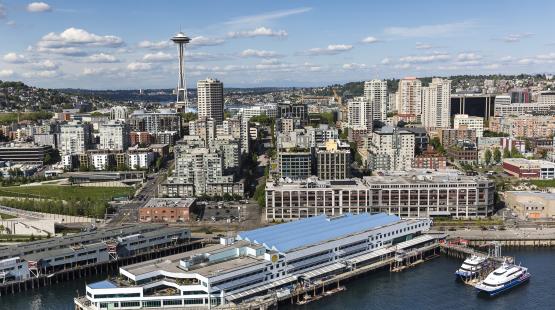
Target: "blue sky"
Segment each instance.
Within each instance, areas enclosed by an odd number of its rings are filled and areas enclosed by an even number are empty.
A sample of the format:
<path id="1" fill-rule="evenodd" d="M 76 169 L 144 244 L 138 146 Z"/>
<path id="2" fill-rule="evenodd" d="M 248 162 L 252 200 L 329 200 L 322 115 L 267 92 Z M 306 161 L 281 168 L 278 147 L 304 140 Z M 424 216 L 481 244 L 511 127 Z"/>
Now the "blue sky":
<path id="1" fill-rule="evenodd" d="M 194 41 L 187 47 L 186 72 L 189 87 L 194 86 L 197 80 L 207 77 L 219 78 L 227 86 L 241 87 L 272 86 L 315 86 L 376 78 L 487 73 L 553 73 L 555 69 L 555 38 L 552 34 L 555 11 L 555 1 L 485 1 L 256 1 L 49 1 L 41 2 L 0 0 L 0 80 L 20 80 L 36 86 L 107 89 L 175 87 L 177 76 L 177 51 L 168 39 L 181 28 Z"/>

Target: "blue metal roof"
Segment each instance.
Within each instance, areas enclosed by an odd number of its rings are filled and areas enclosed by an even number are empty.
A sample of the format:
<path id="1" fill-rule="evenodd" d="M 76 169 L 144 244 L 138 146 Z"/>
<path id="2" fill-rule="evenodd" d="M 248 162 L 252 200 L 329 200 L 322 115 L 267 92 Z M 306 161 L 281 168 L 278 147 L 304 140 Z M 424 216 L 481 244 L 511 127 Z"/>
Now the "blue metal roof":
<path id="1" fill-rule="evenodd" d="M 102 281 L 97 282 L 89 284 L 88 283 L 88 287 L 92 289 L 104 289 L 117 288 L 118 286 L 112 282 L 108 280 L 104 280 Z"/>
<path id="2" fill-rule="evenodd" d="M 338 217 L 328 218 L 324 215 L 317 216 L 300 220 L 238 233 L 237 239 L 244 240 L 263 245 L 267 248 L 282 252 L 286 252 L 293 249 L 314 244 L 371 229 L 400 221 L 400 218 L 394 215 L 388 215 L 384 213 L 373 215 L 366 213 L 356 215 L 352 214 L 348 214 Z"/>

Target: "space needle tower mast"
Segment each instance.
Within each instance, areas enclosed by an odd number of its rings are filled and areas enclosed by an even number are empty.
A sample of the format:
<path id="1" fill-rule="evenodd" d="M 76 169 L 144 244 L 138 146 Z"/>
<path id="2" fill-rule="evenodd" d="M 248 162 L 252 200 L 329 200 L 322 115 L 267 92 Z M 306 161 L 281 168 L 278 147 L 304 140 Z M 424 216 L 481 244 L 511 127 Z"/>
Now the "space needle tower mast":
<path id="1" fill-rule="evenodd" d="M 180 31 L 180 32 L 170 39 L 177 45 L 179 62 L 179 70 L 177 90 L 176 107 L 181 108 L 185 111 L 189 106 L 187 91 L 187 87 L 185 77 L 185 66 L 184 57 L 185 45 L 190 42 L 190 38 Z"/>

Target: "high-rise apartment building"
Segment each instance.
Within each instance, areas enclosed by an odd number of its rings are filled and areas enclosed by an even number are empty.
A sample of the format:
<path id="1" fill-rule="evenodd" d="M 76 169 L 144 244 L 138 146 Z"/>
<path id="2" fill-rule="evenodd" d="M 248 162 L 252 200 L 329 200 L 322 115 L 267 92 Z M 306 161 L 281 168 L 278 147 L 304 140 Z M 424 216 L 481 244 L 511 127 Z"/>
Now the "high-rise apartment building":
<path id="1" fill-rule="evenodd" d="M 61 155 L 65 155 L 80 154 L 84 153 L 91 148 L 93 139 L 92 138 L 92 130 L 93 132 L 92 124 L 88 123 L 74 122 L 66 124 L 60 126 L 60 141 L 59 146 Z"/>
<path id="2" fill-rule="evenodd" d="M 372 106 L 372 119 L 374 120 L 385 121 L 388 107 L 388 102 L 387 81 L 374 79 L 376 80 L 366 81 L 364 85 L 364 97 L 369 100 Z"/>
<path id="3" fill-rule="evenodd" d="M 129 117 L 129 123 L 132 131 L 141 132 L 147 132 L 153 135 L 155 135 L 161 132 L 171 131 L 175 131 L 179 137 L 181 134 L 181 116 L 177 111 L 170 109 L 161 109 L 155 112 L 147 112 L 143 110 L 135 110 Z"/>
<path id="4" fill-rule="evenodd" d="M 204 80 L 200 80 L 197 82 L 198 112 L 199 118 L 212 118 L 219 124 L 223 123 L 224 115 L 224 106 L 223 87 L 223 83 L 215 79 L 208 78 Z"/>
<path id="5" fill-rule="evenodd" d="M 130 145 L 130 129 L 129 125 L 123 122 L 119 121 L 111 121 L 104 124 L 99 124 L 99 136 L 100 140 L 99 149 L 125 151 Z"/>
<path id="6" fill-rule="evenodd" d="M 348 123 L 349 127 L 354 128 L 366 128 L 371 131 L 373 123 L 373 114 L 372 105 L 370 101 L 367 97 L 354 97 L 353 99 L 349 100 L 347 104 L 348 108 Z"/>
<path id="7" fill-rule="evenodd" d="M 388 126 L 384 126 L 378 130 L 372 132 L 367 143 L 367 147 L 369 154 L 369 169 L 374 170 L 399 171 L 405 171 L 411 169 L 413 160 L 415 156 L 415 138 L 413 133 L 405 129 Z"/>
<path id="8" fill-rule="evenodd" d="M 422 98 L 421 121 L 424 127 L 448 128 L 450 127 L 451 87 L 451 81 L 446 79 L 437 78 L 433 78 L 431 83 L 426 87 L 422 87 Z"/>
<path id="9" fill-rule="evenodd" d="M 400 80 L 396 97 L 396 109 L 399 114 L 421 115 L 421 89 L 422 85 L 420 80 L 419 80 L 414 77 L 407 77 Z"/>

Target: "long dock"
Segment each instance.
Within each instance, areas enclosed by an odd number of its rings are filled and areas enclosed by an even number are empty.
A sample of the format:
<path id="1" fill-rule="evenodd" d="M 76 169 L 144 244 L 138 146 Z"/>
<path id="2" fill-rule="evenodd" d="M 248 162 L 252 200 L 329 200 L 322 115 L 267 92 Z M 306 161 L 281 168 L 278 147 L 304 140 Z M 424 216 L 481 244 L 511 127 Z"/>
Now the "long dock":
<path id="1" fill-rule="evenodd" d="M 58 283 L 96 275 L 106 275 L 118 272 L 119 268 L 123 266 L 166 256 L 180 253 L 196 249 L 202 247 L 206 244 L 211 242 L 210 240 L 202 239 L 195 240 L 161 248 L 152 248 L 151 250 L 134 255 L 104 262 L 91 264 L 64 269 L 52 274 L 43 274 L 36 277 L 31 277 L 24 280 L 16 281 L 12 281 L 0 284 L 0 296 L 11 294 L 15 294 L 19 292 L 36 289 Z"/>

